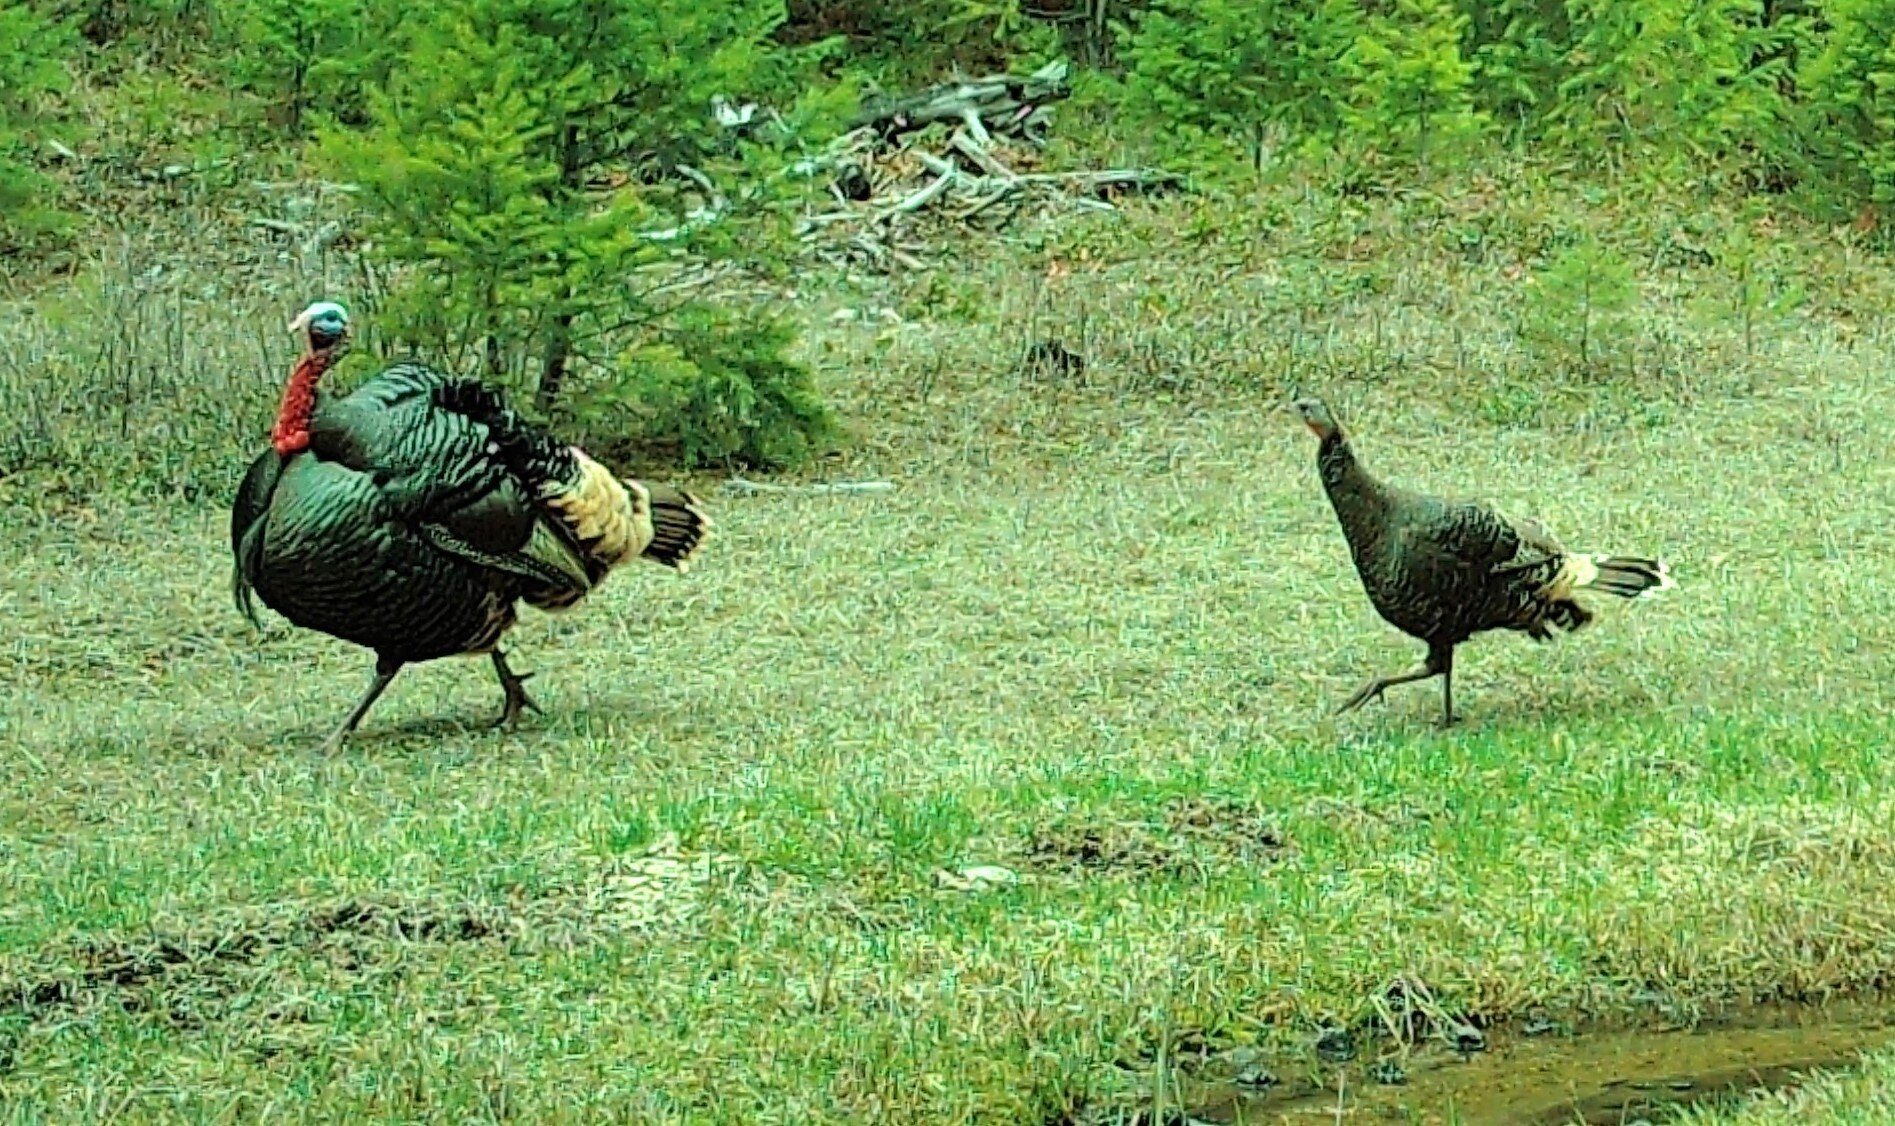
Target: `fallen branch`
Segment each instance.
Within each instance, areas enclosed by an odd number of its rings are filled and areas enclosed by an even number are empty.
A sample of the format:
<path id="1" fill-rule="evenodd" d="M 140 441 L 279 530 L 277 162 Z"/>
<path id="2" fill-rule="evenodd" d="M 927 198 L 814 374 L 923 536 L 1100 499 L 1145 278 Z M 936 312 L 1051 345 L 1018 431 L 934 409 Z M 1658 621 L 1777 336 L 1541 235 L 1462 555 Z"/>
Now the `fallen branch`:
<path id="1" fill-rule="evenodd" d="M 336 192 L 350 194 L 360 192 L 360 186 L 356 183 L 321 181 L 286 181 L 282 182 L 253 180 L 250 185 L 256 190 L 263 192 L 298 191 Z"/>
<path id="2" fill-rule="evenodd" d="M 803 494 L 877 493 L 892 491 L 895 487 L 893 482 L 881 481 L 821 483 L 801 486 L 779 485 L 754 482 L 737 476 L 723 483 L 728 491 L 752 493 Z"/>
<path id="3" fill-rule="evenodd" d="M 883 137 L 892 137 L 938 121 L 973 122 L 969 129 L 1015 131 L 1043 105 L 1069 97 L 1072 89 L 1067 81 L 1068 67 L 1064 61 L 1056 61 L 1027 76 L 1005 74 L 938 85 L 910 95 L 869 100 L 851 123 L 852 127 L 874 127 Z"/>
<path id="4" fill-rule="evenodd" d="M 1018 175 L 999 161 L 983 146 L 987 144 L 971 134 L 957 131 L 950 139 L 949 146 L 969 159 L 989 175 L 1006 180 L 1018 180 Z"/>
<path id="5" fill-rule="evenodd" d="M 962 175 L 958 167 L 952 161 L 946 161 L 938 172 L 937 178 L 925 187 L 893 205 L 885 214 L 890 215 L 911 213 L 920 209 L 939 196 Z"/>
<path id="6" fill-rule="evenodd" d="M 1185 187 L 1184 177 L 1158 169 L 1132 168 L 1059 172 L 1038 171 L 1040 140 L 1021 136 L 1023 125 L 1044 114 L 1044 102 L 1066 96 L 1063 67 L 1053 66 L 1026 77 L 1007 75 L 946 84 L 906 98 L 886 99 L 864 111 L 860 125 L 799 166 L 799 174 L 832 173 L 821 209 L 800 217 L 795 233 L 821 261 L 844 266 L 864 265 L 879 272 L 926 269 L 942 223 L 995 229 L 1030 213 L 1048 216 L 1078 212 L 1114 212 L 1117 195 Z M 891 143 L 890 136 L 911 130 L 926 120 L 947 123 L 939 136 Z"/>
<path id="7" fill-rule="evenodd" d="M 1039 183 L 1086 188 L 1094 190 L 1110 187 L 1135 187 L 1143 189 L 1152 189 L 1181 186 L 1185 180 L 1180 174 L 1154 169 L 1120 169 L 1112 170 L 1024 174 L 1017 178 L 1023 183 Z"/>

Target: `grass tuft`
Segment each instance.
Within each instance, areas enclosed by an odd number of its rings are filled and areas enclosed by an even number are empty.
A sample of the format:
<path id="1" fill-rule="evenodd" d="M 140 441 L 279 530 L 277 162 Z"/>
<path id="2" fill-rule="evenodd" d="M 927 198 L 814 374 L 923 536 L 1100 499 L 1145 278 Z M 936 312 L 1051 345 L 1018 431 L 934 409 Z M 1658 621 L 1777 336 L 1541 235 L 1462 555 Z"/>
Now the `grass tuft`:
<path id="1" fill-rule="evenodd" d="M 1887 672 L 1895 645 L 1895 557 L 1883 265 L 1816 230 L 1779 230 L 1767 254 L 1809 289 L 1798 315 L 1742 328 L 1702 313 L 1733 282 L 1697 256 L 1652 256 L 1689 201 L 1579 205 L 1555 186 L 1479 182 L 1388 200 L 1269 196 L 1214 212 L 1197 200 L 1131 210 L 1117 227 L 1069 225 L 921 279 L 834 281 L 799 295 L 807 347 L 856 439 L 827 475 L 892 479 L 892 493 L 742 494 L 703 481 L 721 536 L 687 579 L 648 568 L 612 581 L 575 615 L 527 618 L 511 644 L 547 711 L 510 734 L 484 730 L 500 699 L 483 667 L 453 660 L 405 671 L 343 756 L 311 754 L 369 672 L 365 654 L 274 620 L 256 635 L 227 606 L 224 502 L 268 421 L 283 363 L 282 312 L 344 279 L 282 271 L 214 294 L 190 271 L 145 283 L 131 254 L 10 315 L 20 334 L 0 356 L 1 603 L 9 770 L 0 787 L 0 1100 L 24 1117 L 524 1118 L 529 1120 L 1051 1122 L 1153 1103 L 1191 1056 L 1256 1045 L 1285 1077 L 1320 1076 L 1319 1033 L 1342 1027 L 1379 1053 L 1392 995 L 1425 999 L 1431 1028 L 1496 1027 L 1538 1012 L 1609 1023 L 1877 989 L 1895 965 Z M 1680 586 L 1550 647 L 1498 636 L 1468 646 L 1458 671 L 1465 729 L 1435 734 L 1425 687 L 1340 719 L 1328 712 L 1364 676 L 1410 664 L 1419 648 L 1375 619 L 1315 478 L 1309 437 L 1270 407 L 1293 385 L 1326 393 L 1384 477 L 1535 516 L 1577 549 L 1664 555 Z M 1558 231 L 1585 223 L 1631 267 L 1640 292 L 1610 365 L 1556 377 L 1525 354 L 1515 310 Z M 1049 337 L 1085 363 L 1022 364 Z"/>

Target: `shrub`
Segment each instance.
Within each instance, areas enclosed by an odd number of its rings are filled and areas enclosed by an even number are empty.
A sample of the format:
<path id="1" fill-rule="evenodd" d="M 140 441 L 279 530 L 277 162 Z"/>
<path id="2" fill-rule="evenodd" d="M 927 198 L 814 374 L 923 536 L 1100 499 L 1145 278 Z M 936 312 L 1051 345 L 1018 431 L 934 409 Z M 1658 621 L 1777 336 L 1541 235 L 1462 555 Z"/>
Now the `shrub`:
<path id="1" fill-rule="evenodd" d="M 1133 114 L 1167 123 L 1183 147 L 1201 147 L 1206 141 L 1237 146 L 1253 164 L 1261 164 L 1275 133 L 1285 133 L 1299 140 L 1318 141 L 1337 136 L 1351 92 L 1341 64 L 1368 28 L 1355 0 L 1155 0 L 1153 6 L 1119 28 L 1121 56 L 1127 65 L 1127 107 Z"/>
<path id="2" fill-rule="evenodd" d="M 1478 136 L 1486 126 L 1485 117 L 1473 107 L 1473 67 L 1462 55 L 1462 41 L 1468 19 L 1447 0 L 1396 0 L 1390 11 L 1374 15 L 1340 62 L 1353 89 L 1342 119 L 1354 142 L 1408 155 L 1425 164 L 1431 151 L 1456 145 Z"/>
<path id="3" fill-rule="evenodd" d="M 1530 280 L 1519 331 L 1534 361 L 1556 372 L 1583 377 L 1597 377 L 1628 357 L 1629 314 L 1638 295 L 1638 284 L 1630 264 L 1611 248 L 1587 233 L 1552 259 Z"/>
<path id="4" fill-rule="evenodd" d="M 72 48 L 69 26 L 44 18 L 22 5 L 0 5 L 0 245 L 27 240 L 58 230 L 63 218 L 43 202 L 48 181 L 35 167 L 32 153 L 44 140 L 43 131 L 49 123 L 41 107 L 45 99 L 64 90 L 67 78 L 62 61 Z"/>
<path id="5" fill-rule="evenodd" d="M 796 337 L 786 321 L 766 317 L 739 325 L 723 310 L 696 303 L 677 312 L 653 340 L 630 348 L 600 381 L 576 389 L 570 409 L 585 440 L 606 452 L 629 456 L 631 447 L 660 452 L 690 467 L 724 464 L 764 467 L 800 464 L 834 436 L 833 417 L 816 392 L 808 368 L 785 358 Z"/>
<path id="6" fill-rule="evenodd" d="M 361 124 L 365 119 L 364 89 L 385 73 L 392 61 L 390 49 L 405 10 L 386 0 L 235 0 L 229 14 L 234 45 L 229 64 L 232 75 L 244 87 L 266 99 L 273 119 L 293 136 L 301 137 L 311 111 Z"/>
<path id="7" fill-rule="evenodd" d="M 1791 105 L 1782 87 L 1786 66 L 1781 49 L 1794 24 L 1768 22 L 1763 0 L 1570 0 L 1576 40 L 1570 56 L 1571 72 L 1558 88 L 1559 106 L 1553 116 L 1555 136 L 1575 149 L 1605 143 L 1637 145 L 1648 152 L 1665 152 L 1697 157 L 1726 156 L 1743 149 L 1778 152 Z"/>
<path id="8" fill-rule="evenodd" d="M 750 450 L 760 457 L 802 451 L 818 434 L 764 435 L 748 428 L 813 423 L 810 412 L 770 398 L 795 381 L 763 378 L 750 401 L 724 374 L 741 366 L 708 343 L 713 335 L 674 324 L 676 276 L 690 261 L 737 255 L 746 220 L 726 204 L 718 222 L 692 221 L 687 195 L 629 177 L 624 170 L 643 161 L 670 168 L 698 163 L 734 174 L 735 157 L 714 164 L 726 142 L 708 111 L 713 94 L 736 98 L 772 84 L 783 61 L 765 41 L 782 17 L 781 0 L 451 0 L 415 22 L 404 37 L 404 64 L 368 97 L 371 123 L 365 130 L 330 129 L 323 142 L 325 157 L 361 186 L 384 254 L 405 266 L 379 317 L 403 344 L 462 368 L 477 361 L 495 381 L 529 394 L 543 413 L 559 409 L 575 366 L 653 358 L 641 349 L 655 337 L 672 341 L 684 366 L 665 365 L 669 382 L 587 376 L 591 388 L 670 388 L 685 370 L 720 383 L 683 396 L 700 407 L 727 393 L 737 397 L 722 415 L 703 408 L 671 413 L 680 426 L 714 417 L 745 432 L 738 441 L 723 429 L 680 442 L 686 452 Z M 747 169 L 753 185 L 770 162 Z"/>
<path id="9" fill-rule="evenodd" d="M 1808 132 L 1820 154 L 1839 167 L 1844 181 L 1858 194 L 1882 205 L 1895 203 L 1895 6 L 1881 0 L 1828 0 L 1821 11 L 1830 28 L 1819 49 L 1810 57 L 1801 77 L 1809 102 Z"/>

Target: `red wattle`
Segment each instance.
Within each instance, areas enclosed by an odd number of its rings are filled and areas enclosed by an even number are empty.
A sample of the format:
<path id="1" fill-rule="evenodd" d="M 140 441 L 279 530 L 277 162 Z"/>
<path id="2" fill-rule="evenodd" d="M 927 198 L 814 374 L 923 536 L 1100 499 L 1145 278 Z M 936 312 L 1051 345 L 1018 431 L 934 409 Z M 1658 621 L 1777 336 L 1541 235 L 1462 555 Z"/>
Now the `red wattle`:
<path id="1" fill-rule="evenodd" d="M 307 448 L 310 443 L 309 425 L 315 406 L 315 389 L 328 363 L 328 356 L 322 353 L 313 353 L 301 358 L 285 386 L 278 416 L 271 435 L 272 443 L 280 455 L 286 457 Z"/>

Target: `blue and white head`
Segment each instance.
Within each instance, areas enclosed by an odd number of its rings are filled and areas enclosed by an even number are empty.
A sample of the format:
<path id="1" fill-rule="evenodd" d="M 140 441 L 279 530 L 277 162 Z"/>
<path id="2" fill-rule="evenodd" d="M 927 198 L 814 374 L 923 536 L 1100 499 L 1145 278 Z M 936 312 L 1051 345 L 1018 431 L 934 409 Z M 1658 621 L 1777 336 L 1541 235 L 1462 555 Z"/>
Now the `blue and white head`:
<path id="1" fill-rule="evenodd" d="M 341 304 L 331 301 L 319 301 L 310 305 L 293 320 L 289 327 L 291 333 L 306 332 L 309 351 L 313 353 L 333 349 L 347 337 L 349 330 L 348 312 Z"/>

